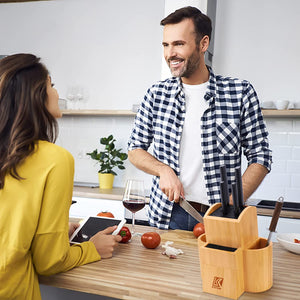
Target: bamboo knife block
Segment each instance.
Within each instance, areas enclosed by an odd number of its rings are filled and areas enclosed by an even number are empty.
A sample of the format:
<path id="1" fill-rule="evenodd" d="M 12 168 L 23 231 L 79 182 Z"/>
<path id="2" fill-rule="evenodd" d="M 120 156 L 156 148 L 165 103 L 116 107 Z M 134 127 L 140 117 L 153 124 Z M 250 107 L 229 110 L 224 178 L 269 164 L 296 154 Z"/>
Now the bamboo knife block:
<path id="1" fill-rule="evenodd" d="M 205 234 L 201 235 L 198 239 L 198 244 L 202 281 L 203 291 L 217 295 L 227 297 L 232 299 L 236 299 L 244 292 L 262 292 L 271 288 L 273 283 L 272 246 L 272 241 L 267 246 L 267 240 L 258 236 L 257 216 L 256 207 L 250 206 L 246 207 L 241 213 L 237 219 L 212 216 L 211 214 L 222 205 L 218 203 L 209 208 L 204 217 Z"/>

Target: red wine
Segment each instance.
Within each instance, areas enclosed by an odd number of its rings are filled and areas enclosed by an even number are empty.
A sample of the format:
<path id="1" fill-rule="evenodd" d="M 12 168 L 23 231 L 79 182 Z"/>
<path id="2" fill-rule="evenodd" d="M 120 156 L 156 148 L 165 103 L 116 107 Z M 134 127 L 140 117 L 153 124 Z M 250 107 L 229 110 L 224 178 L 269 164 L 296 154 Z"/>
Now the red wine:
<path id="1" fill-rule="evenodd" d="M 133 213 L 134 213 L 140 210 L 145 207 L 145 203 L 144 201 L 132 200 L 124 200 L 123 203 L 124 207 L 129 210 Z"/>

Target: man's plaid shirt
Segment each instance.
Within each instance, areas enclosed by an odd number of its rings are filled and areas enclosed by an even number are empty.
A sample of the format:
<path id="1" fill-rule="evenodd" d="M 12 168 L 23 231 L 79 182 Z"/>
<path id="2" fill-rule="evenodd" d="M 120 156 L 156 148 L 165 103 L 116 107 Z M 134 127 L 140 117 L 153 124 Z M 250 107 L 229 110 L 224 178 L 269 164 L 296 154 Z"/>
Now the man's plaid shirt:
<path id="1" fill-rule="evenodd" d="M 217 75 L 217 77 L 209 67 L 210 74 L 208 87 L 204 97 L 210 106 L 201 117 L 201 128 L 202 152 L 205 182 L 209 203 L 213 204 L 220 201 L 220 165 L 226 165 L 229 187 L 234 180 L 235 168 L 241 165 L 241 156 L 242 150 L 249 164 L 256 163 L 263 165 L 270 171 L 272 159 L 267 137 L 268 136 L 255 90 L 249 82 L 231 78 L 227 78 Z M 141 149 L 147 150 L 153 142 L 153 156 L 160 161 L 171 167 L 178 176 L 180 174 L 179 157 L 180 143 L 185 117 L 185 97 L 180 78 L 173 77 L 163 81 L 159 81 L 148 90 L 146 94 L 135 119 L 135 124 L 128 143 L 128 150 Z M 151 225 L 164 229 L 168 229 L 173 204 L 159 188 L 159 177 L 153 176 L 153 183 L 150 194 L 149 215 L 149 221 Z"/>

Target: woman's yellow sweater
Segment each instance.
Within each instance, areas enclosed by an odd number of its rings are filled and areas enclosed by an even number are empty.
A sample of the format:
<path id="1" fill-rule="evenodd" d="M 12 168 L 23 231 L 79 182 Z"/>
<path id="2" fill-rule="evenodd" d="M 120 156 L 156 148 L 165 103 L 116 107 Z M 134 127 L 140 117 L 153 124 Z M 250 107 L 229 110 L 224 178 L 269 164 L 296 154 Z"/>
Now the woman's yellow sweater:
<path id="1" fill-rule="evenodd" d="M 27 158 L 18 168 L 18 174 L 25 179 L 17 180 L 9 175 L 6 176 L 4 188 L 0 190 L 0 299 L 41 299 L 37 274 L 48 275 L 66 271 L 80 265 L 99 260 L 100 256 L 92 242 L 88 242 L 71 246 L 69 244 L 68 230 L 69 210 L 72 199 L 74 168 L 74 159 L 68 151 L 54 144 L 44 141 L 39 141 L 35 148 L 35 152 Z"/>

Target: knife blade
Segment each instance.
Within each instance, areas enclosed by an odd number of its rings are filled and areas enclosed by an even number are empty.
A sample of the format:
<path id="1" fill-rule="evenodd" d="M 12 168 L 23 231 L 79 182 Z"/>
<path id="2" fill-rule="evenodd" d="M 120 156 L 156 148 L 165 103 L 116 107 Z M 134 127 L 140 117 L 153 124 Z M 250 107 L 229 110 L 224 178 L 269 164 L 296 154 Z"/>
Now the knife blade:
<path id="1" fill-rule="evenodd" d="M 203 218 L 199 212 L 192 206 L 189 204 L 187 200 L 181 197 L 179 199 L 179 205 L 189 214 L 198 221 L 202 223 L 204 223 Z"/>

